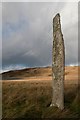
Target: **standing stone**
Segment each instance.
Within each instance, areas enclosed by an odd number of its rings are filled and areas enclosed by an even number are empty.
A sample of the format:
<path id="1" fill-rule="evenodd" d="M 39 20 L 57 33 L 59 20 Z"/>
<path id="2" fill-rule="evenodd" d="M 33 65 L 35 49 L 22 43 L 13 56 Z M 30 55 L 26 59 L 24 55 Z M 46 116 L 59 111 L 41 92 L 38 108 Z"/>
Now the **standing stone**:
<path id="1" fill-rule="evenodd" d="M 50 105 L 55 106 L 61 109 L 61 110 L 64 109 L 64 76 L 65 60 L 64 47 L 64 43 L 63 36 L 61 31 L 60 16 L 58 13 L 54 18 L 53 21 L 53 51 L 52 55 L 53 53 L 52 58 L 52 65 L 53 81 L 53 95 L 52 104 Z"/>

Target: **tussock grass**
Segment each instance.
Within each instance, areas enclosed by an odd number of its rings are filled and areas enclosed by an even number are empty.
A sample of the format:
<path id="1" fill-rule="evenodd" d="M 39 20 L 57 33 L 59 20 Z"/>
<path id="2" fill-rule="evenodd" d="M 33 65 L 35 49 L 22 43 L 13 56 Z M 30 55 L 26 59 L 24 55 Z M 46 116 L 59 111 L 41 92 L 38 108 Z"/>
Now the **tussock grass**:
<path id="1" fill-rule="evenodd" d="M 62 111 L 55 107 L 50 107 L 50 106 L 52 99 L 52 85 L 51 81 L 44 81 L 46 82 L 40 81 L 28 81 L 24 82 L 3 82 L 3 98 L 2 96 L 3 102 L 2 106 L 3 108 L 3 118 L 77 118 L 79 117 L 80 107 L 78 95 L 78 89 L 76 84 L 65 85 L 65 109 Z"/>

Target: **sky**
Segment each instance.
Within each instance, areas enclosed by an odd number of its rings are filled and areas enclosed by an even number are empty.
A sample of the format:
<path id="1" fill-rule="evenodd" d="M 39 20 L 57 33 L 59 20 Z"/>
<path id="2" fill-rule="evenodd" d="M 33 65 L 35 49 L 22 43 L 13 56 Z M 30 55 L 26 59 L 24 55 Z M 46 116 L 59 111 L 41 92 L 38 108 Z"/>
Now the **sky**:
<path id="1" fill-rule="evenodd" d="M 78 4 L 75 2 L 41 2 L 43 3 L 35 2 L 10 2 L 6 2 L 2 3 L 2 71 L 5 71 L 15 69 L 20 69 L 28 67 L 52 66 L 52 53 L 53 33 L 53 17 L 58 13 L 60 13 L 61 19 L 62 32 L 63 34 L 65 46 L 65 65 L 77 65 L 78 63 Z"/>

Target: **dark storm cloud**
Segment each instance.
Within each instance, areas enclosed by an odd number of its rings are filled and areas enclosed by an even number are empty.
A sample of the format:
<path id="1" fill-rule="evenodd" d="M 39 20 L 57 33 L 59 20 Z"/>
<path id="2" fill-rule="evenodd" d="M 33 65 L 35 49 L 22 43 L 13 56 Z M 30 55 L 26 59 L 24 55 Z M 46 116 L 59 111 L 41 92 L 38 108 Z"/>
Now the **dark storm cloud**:
<path id="1" fill-rule="evenodd" d="M 3 70 L 4 68 L 4 67 L 20 65 L 31 67 L 38 66 L 44 66 L 51 65 L 52 59 L 52 19 L 55 15 L 55 14 L 59 12 L 61 15 L 62 33 L 63 31 L 64 36 L 66 51 L 66 64 L 76 64 L 77 62 L 77 55 L 76 58 L 74 54 L 77 54 L 77 5 L 74 3 L 70 4 L 72 3 L 3 3 L 3 42 L 2 40 L 3 54 Z M 74 11 L 73 9 L 74 6 Z M 72 6 L 73 4 L 73 8 Z"/>

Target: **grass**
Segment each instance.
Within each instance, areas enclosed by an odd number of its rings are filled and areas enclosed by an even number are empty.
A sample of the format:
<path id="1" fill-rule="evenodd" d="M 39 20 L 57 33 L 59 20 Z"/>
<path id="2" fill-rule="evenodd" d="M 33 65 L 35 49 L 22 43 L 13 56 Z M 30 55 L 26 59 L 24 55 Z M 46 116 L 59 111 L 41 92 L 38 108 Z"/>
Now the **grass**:
<path id="1" fill-rule="evenodd" d="M 26 81 L 27 82 L 3 82 L 3 89 L 2 87 L 3 92 L 3 96 L 2 98 L 3 102 L 2 106 L 3 110 L 3 118 L 77 118 L 79 117 L 80 107 L 80 103 L 77 101 L 79 100 L 77 92 L 78 91 L 77 87 L 78 86 L 74 84 L 72 85 L 65 85 L 65 109 L 62 111 L 54 107 L 50 107 L 50 106 L 52 99 L 52 90 L 51 81 L 44 81 L 46 82 L 40 81 L 39 82 L 37 81 L 33 82 L 29 81 L 30 82 Z"/>

